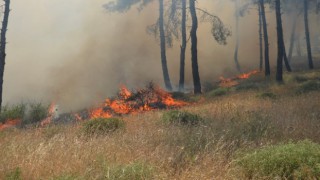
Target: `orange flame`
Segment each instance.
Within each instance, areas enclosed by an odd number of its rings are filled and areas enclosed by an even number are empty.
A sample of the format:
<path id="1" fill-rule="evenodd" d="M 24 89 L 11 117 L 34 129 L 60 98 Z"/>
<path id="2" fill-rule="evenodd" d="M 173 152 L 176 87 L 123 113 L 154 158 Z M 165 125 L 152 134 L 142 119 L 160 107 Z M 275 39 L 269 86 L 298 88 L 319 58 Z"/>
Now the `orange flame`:
<path id="1" fill-rule="evenodd" d="M 42 120 L 40 124 L 42 127 L 45 126 L 49 125 L 52 121 L 53 118 L 56 111 L 56 105 L 54 102 L 52 103 L 51 104 L 48 111 L 48 116 L 44 119 Z"/>
<path id="2" fill-rule="evenodd" d="M 237 77 L 229 78 L 220 77 L 220 82 L 219 86 L 222 87 L 231 87 L 239 85 L 239 82 L 236 80 L 241 80 L 250 78 L 251 76 L 256 74 L 260 72 L 261 71 L 256 70 L 246 73 L 241 74 L 236 76 Z"/>
<path id="3" fill-rule="evenodd" d="M 8 128 L 16 126 L 20 124 L 21 124 L 21 120 L 19 119 L 10 119 L 8 120 L 3 124 L 0 123 L 0 131 L 1 131 Z"/>
<path id="4" fill-rule="evenodd" d="M 248 73 L 246 73 L 236 76 L 240 79 L 247 79 L 251 76 L 260 72 L 257 70 L 255 70 Z"/>
<path id="5" fill-rule="evenodd" d="M 149 111 L 156 109 L 161 108 L 158 104 L 162 104 L 166 108 L 175 107 L 179 107 L 184 106 L 189 104 L 185 102 L 173 99 L 171 94 L 157 87 L 151 91 L 146 91 L 145 89 L 141 89 L 134 93 L 129 90 L 124 86 L 122 86 L 119 91 L 117 99 L 106 99 L 104 104 L 100 107 L 90 110 L 90 118 L 109 118 L 115 116 L 113 115 L 117 115 L 134 114 Z M 139 98 L 135 97 L 139 95 Z"/>

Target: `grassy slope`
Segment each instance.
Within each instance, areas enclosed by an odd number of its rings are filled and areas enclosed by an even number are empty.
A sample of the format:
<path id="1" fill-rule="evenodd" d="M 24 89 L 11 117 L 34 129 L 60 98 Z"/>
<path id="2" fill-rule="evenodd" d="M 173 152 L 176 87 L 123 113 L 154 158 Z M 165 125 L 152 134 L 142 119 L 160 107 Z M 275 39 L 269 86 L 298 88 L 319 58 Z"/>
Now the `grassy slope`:
<path id="1" fill-rule="evenodd" d="M 243 151 L 281 142 L 294 141 L 309 139 L 320 144 L 320 90 L 299 93 L 305 81 L 319 81 L 320 75 L 319 71 L 308 73 L 300 73 L 292 75 L 286 75 L 286 85 L 278 85 L 272 82 L 259 83 L 260 76 L 242 83 L 242 87 L 229 90 L 225 95 L 216 97 L 204 95 L 205 101 L 182 109 L 198 114 L 206 121 L 195 127 L 170 126 L 161 123 L 161 115 L 165 112 L 159 111 L 124 117 L 127 125 L 126 130 L 104 136 L 92 137 L 87 137 L 81 134 L 81 124 L 64 126 L 53 126 L 41 129 L 8 130 L 0 133 L 0 180 L 15 173 L 20 174 L 23 179 L 104 179 L 108 177 L 112 179 L 111 173 L 120 173 L 124 170 L 130 174 L 123 175 L 123 179 L 131 179 L 130 172 L 126 169 L 126 165 L 136 173 L 135 168 L 150 169 L 140 172 L 142 179 L 148 179 L 149 170 L 154 174 L 153 179 L 223 179 L 232 178 L 229 176 L 230 164 L 239 151 Z"/>

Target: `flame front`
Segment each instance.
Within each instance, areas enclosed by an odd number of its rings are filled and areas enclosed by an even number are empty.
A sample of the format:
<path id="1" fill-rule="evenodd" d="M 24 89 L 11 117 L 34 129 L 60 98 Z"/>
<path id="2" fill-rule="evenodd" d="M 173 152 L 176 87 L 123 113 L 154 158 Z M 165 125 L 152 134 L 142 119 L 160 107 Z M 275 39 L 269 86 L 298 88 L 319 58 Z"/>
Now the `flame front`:
<path id="1" fill-rule="evenodd" d="M 188 103 L 174 99 L 171 94 L 163 90 L 158 87 L 151 87 L 144 89 L 140 89 L 135 92 L 130 91 L 124 86 L 122 86 L 118 94 L 118 97 L 114 99 L 106 99 L 103 105 L 97 108 L 90 110 L 90 118 L 109 118 L 118 115 L 135 114 L 139 113 L 153 110 L 158 109 L 171 108 L 184 106 L 189 104 Z"/>
<path id="2" fill-rule="evenodd" d="M 241 74 L 236 76 L 237 77 L 230 78 L 226 78 L 222 77 L 218 78 L 220 79 L 220 83 L 219 86 L 222 87 L 231 87 L 239 85 L 239 82 L 236 80 L 241 80 L 250 78 L 251 76 L 256 74 L 260 72 L 261 71 L 255 70 L 247 73 L 245 73 Z"/>

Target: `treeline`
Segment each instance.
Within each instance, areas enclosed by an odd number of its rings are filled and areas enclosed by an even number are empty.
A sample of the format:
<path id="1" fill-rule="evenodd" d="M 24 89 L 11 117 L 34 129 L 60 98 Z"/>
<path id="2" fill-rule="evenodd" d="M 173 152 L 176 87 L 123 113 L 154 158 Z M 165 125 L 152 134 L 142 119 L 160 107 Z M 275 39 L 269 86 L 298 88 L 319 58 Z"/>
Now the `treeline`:
<path id="1" fill-rule="evenodd" d="M 189 38 L 191 41 L 191 51 L 192 73 L 194 88 L 194 93 L 198 94 L 202 92 L 201 86 L 200 75 L 198 66 L 197 35 L 197 30 L 199 22 L 209 22 L 212 26 L 211 32 L 213 37 L 219 44 L 224 45 L 227 43 L 227 39 L 231 34 L 231 30 L 226 27 L 219 17 L 210 12 L 197 7 L 197 1 L 193 0 L 136 0 L 132 1 L 120 0 L 115 0 L 104 5 L 104 7 L 107 11 L 124 13 L 134 5 L 138 5 L 140 11 L 153 2 L 158 3 L 159 9 L 159 17 L 154 24 L 148 27 L 148 31 L 160 39 L 160 44 L 161 60 L 164 83 L 167 90 L 172 90 L 172 85 L 167 65 L 168 61 L 166 55 L 166 47 L 172 46 L 173 37 L 181 40 L 180 47 L 179 91 L 183 91 L 185 82 L 185 66 L 186 48 Z M 259 39 L 260 53 L 259 64 L 260 70 L 265 72 L 265 76 L 270 76 L 271 73 L 270 68 L 268 24 L 269 20 L 267 19 L 266 12 L 268 10 L 275 14 L 277 30 L 277 45 L 278 49 L 277 58 L 276 79 L 279 83 L 283 81 L 283 63 L 286 70 L 290 72 L 292 71 L 290 64 L 297 34 L 296 31 L 298 18 L 303 15 L 305 36 L 308 59 L 308 65 L 310 69 L 314 68 L 311 48 L 309 24 L 309 14 L 312 13 L 318 14 L 320 7 L 320 2 L 316 0 L 228 0 L 235 4 L 235 32 L 233 32 L 235 39 L 234 60 L 236 69 L 242 73 L 241 64 L 239 61 L 239 47 L 241 43 L 239 39 L 239 27 L 241 24 L 239 19 L 247 14 L 248 11 L 256 10 L 258 15 L 259 32 L 257 34 Z M 295 16 L 292 29 L 290 35 L 289 52 L 286 51 L 282 18 L 283 14 L 289 16 Z M 186 23 L 191 25 L 190 34 L 188 36 Z"/>

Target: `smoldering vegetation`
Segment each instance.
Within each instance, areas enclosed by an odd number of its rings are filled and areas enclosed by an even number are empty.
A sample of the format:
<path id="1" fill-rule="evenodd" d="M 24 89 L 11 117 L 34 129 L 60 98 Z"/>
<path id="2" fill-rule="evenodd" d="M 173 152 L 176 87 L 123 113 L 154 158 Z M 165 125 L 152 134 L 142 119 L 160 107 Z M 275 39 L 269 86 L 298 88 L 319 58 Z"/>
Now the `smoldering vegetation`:
<path id="1" fill-rule="evenodd" d="M 125 13 L 119 13 L 107 12 L 103 5 L 111 1 L 103 0 L 97 0 L 93 2 L 88 2 L 84 0 L 71 0 L 67 2 L 60 0 L 52 2 L 47 0 L 42 2 L 33 0 L 26 2 L 12 2 L 12 14 L 8 37 L 8 53 L 5 78 L 5 86 L 4 99 L 6 103 L 15 103 L 23 101 L 56 101 L 64 111 L 76 110 L 96 104 L 106 97 L 114 94 L 120 85 L 124 84 L 130 88 L 142 86 L 146 83 L 152 81 L 162 86 L 163 84 L 158 40 L 148 34 L 146 30 L 147 26 L 156 23 L 158 16 L 158 9 L 157 2 L 152 2 L 142 9 L 139 5 L 126 8 Z M 235 16 L 234 1 L 219 1 L 198 1 L 197 6 L 220 17 L 223 22 L 232 31 L 232 36 L 227 39 L 227 44 L 223 46 L 219 45 L 210 34 L 210 23 L 200 23 L 198 34 L 199 68 L 202 82 L 214 82 L 222 75 L 226 76 L 237 74 L 233 59 L 234 48 L 236 39 L 234 35 L 235 29 Z M 244 71 L 259 69 L 259 44 L 257 7 L 250 7 L 240 18 L 239 32 L 240 36 L 239 60 Z M 167 48 L 168 66 L 174 88 L 178 86 L 179 76 L 179 67 L 180 41 L 174 40 L 172 48 Z M 304 46 L 303 21 L 301 16 L 295 17 L 296 12 L 291 12 L 283 15 L 286 45 L 289 42 L 293 21 L 299 19 L 297 23 L 297 33 L 300 34 L 301 54 L 305 56 Z M 267 16 L 270 41 L 271 65 L 276 62 L 276 33 L 274 13 L 268 9 Z M 188 42 L 186 58 L 186 87 L 192 89 L 192 79 L 190 63 L 190 42 Z M 318 29 L 318 16 L 310 13 L 310 27 L 314 45 L 318 43 L 314 29 Z M 294 49 L 294 56 L 299 52 Z M 300 58 L 302 62 L 306 58 Z M 188 33 L 190 23 L 188 23 Z"/>

